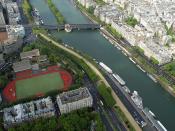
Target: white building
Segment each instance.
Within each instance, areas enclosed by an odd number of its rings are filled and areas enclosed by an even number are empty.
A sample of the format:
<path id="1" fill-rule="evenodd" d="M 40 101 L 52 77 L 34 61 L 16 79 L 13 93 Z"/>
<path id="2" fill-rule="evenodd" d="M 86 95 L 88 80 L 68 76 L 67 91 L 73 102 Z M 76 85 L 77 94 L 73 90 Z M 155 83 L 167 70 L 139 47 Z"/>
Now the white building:
<path id="1" fill-rule="evenodd" d="M 67 113 L 72 111 L 75 110 L 86 107 L 91 107 L 93 103 L 93 99 L 88 89 L 86 88 L 81 88 L 71 91 L 65 92 L 61 94 L 60 93 L 57 97 L 57 103 L 59 107 L 61 114 Z"/>
<path id="2" fill-rule="evenodd" d="M 9 37 L 12 38 L 16 37 L 19 38 L 23 38 L 25 35 L 25 30 L 23 26 L 21 25 L 6 25 L 6 30 L 8 35 L 8 39 Z"/>
<path id="3" fill-rule="evenodd" d="M 158 61 L 159 61 L 159 65 L 170 62 L 171 61 L 173 57 L 171 52 L 172 51 L 168 50 L 168 48 L 158 44 L 154 43 L 154 41 L 150 40 L 146 40 L 148 41 L 140 42 L 139 42 L 138 46 L 142 49 L 144 50 L 144 55 L 148 57 L 149 58 L 153 57 L 154 58 Z"/>
<path id="4" fill-rule="evenodd" d="M 106 3 L 113 3 L 113 0 L 102 0 Z"/>
<path id="5" fill-rule="evenodd" d="M 27 103 L 15 105 L 11 107 L 7 108 L 4 109 L 4 117 L 3 115 L 4 123 L 4 127 L 7 128 L 8 128 L 14 125 L 19 124 L 22 122 L 27 121 L 28 121 L 42 117 L 50 117 L 55 115 L 55 110 L 54 105 L 50 97 L 49 97 L 34 101 L 32 101 Z"/>

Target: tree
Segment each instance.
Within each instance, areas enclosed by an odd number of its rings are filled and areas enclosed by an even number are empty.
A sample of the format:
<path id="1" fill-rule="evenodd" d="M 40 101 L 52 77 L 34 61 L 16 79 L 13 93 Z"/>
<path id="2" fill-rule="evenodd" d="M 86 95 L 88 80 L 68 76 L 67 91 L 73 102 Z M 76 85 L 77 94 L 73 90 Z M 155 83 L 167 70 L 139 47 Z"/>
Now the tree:
<path id="1" fill-rule="evenodd" d="M 116 102 L 115 101 L 111 93 L 111 89 L 108 87 L 106 87 L 104 83 L 100 83 L 97 88 L 98 91 L 103 98 L 107 106 L 112 107 L 114 106 Z"/>
<path id="2" fill-rule="evenodd" d="M 138 22 L 134 17 L 127 17 L 129 18 L 125 19 L 125 22 L 129 25 L 133 27 L 135 27 L 136 24 L 137 26 Z"/>
<path id="3" fill-rule="evenodd" d="M 5 87 L 8 81 L 8 78 L 6 76 L 2 75 L 1 77 L 0 75 L 0 86 L 1 88 Z"/>
<path id="4" fill-rule="evenodd" d="M 49 55 L 49 60 L 52 64 L 56 64 L 59 60 L 59 57 L 54 54 L 50 54 L 52 55 Z"/>
<path id="5" fill-rule="evenodd" d="M 153 57 L 151 57 L 150 60 L 151 60 L 153 64 L 158 65 L 159 63 L 159 61 Z"/>
<path id="6" fill-rule="evenodd" d="M 88 12 L 92 14 L 94 14 L 94 8 L 95 7 L 91 6 L 88 8 Z"/>

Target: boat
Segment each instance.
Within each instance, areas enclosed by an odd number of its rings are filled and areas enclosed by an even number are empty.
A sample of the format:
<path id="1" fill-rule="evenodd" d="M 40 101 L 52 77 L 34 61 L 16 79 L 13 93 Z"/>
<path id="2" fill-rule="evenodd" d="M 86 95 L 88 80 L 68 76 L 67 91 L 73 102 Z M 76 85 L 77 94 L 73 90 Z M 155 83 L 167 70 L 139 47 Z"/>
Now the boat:
<path id="1" fill-rule="evenodd" d="M 149 113 L 154 117 L 156 117 L 154 113 L 150 110 L 149 109 Z"/>
<path id="2" fill-rule="evenodd" d="M 126 57 L 127 55 L 123 50 L 122 52 Z"/>
<path id="3" fill-rule="evenodd" d="M 109 39 L 108 36 L 106 36 L 103 32 L 103 36 L 107 39 Z"/>
<path id="4" fill-rule="evenodd" d="M 145 73 L 146 71 L 138 65 L 136 65 L 141 71 Z"/>
<path id="5" fill-rule="evenodd" d="M 34 16 L 39 17 L 40 17 L 40 13 L 39 12 L 35 7 L 32 12 Z"/>
<path id="6" fill-rule="evenodd" d="M 44 22 L 41 18 L 40 20 L 40 24 L 43 25 L 44 23 Z"/>
<path id="7" fill-rule="evenodd" d="M 41 16 L 40 15 L 39 11 L 35 8 L 34 8 L 32 12 L 32 15 L 36 24 L 39 25 L 41 24 L 42 26 L 44 23 L 44 22 Z"/>
<path id="8" fill-rule="evenodd" d="M 156 78 L 154 78 L 151 74 L 147 73 L 147 74 L 151 80 L 152 79 L 156 84 L 157 82 Z"/>
<path id="9" fill-rule="evenodd" d="M 130 89 L 126 86 L 121 87 L 125 90 L 124 91 L 128 93 L 129 94 L 130 93 Z"/>
<path id="10" fill-rule="evenodd" d="M 128 54 L 124 53 L 125 56 L 128 56 L 126 55 Z"/>
<path id="11" fill-rule="evenodd" d="M 137 63 L 130 57 L 129 56 L 130 61 L 134 63 L 135 64 Z"/>
<path id="12" fill-rule="evenodd" d="M 167 131 L 167 130 L 159 120 L 157 120 L 155 114 L 146 107 L 146 108 L 143 109 L 143 112 L 144 114 L 152 124 L 158 131 Z"/>
<path id="13" fill-rule="evenodd" d="M 116 74 L 112 74 L 112 75 L 120 84 L 120 85 L 124 86 L 126 84 L 124 80 L 118 75 Z"/>
<path id="14" fill-rule="evenodd" d="M 116 46 L 118 50 L 121 50 L 120 47 Z"/>
<path id="15" fill-rule="evenodd" d="M 103 69 L 109 73 L 113 74 L 111 73 L 113 73 L 112 69 L 111 69 L 106 65 L 102 62 L 99 62 L 99 64 Z"/>
<path id="16" fill-rule="evenodd" d="M 163 130 L 163 131 L 167 131 L 167 130 L 159 120 L 157 122 Z"/>
<path id="17" fill-rule="evenodd" d="M 137 91 L 134 91 L 131 96 L 132 101 L 133 101 L 138 108 L 143 109 L 143 106 L 142 99 L 139 95 Z"/>

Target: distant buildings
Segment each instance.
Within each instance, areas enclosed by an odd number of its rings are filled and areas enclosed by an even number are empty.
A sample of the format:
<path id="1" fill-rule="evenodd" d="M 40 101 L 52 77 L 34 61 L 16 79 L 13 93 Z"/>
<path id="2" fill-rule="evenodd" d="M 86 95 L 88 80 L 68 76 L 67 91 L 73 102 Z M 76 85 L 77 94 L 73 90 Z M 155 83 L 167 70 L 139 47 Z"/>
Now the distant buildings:
<path id="1" fill-rule="evenodd" d="M 96 2 L 93 1 L 95 0 L 78 0 L 78 2 L 87 8 L 91 7 L 95 7 L 96 6 Z"/>
<path id="2" fill-rule="evenodd" d="M 23 38 L 25 35 L 25 30 L 23 26 L 21 25 L 6 25 L 6 30 L 9 38 Z"/>
<path id="3" fill-rule="evenodd" d="M 50 97 L 49 97 L 38 100 L 29 102 L 28 103 L 20 104 L 7 108 L 3 109 L 4 113 L 3 120 L 4 118 L 4 124 L 5 128 L 7 128 L 20 123 L 26 121 L 28 121 L 42 117 L 50 117 L 55 115 L 55 110 L 54 105 Z"/>
<path id="4" fill-rule="evenodd" d="M 99 5 L 95 4 L 95 6 L 94 15 L 99 18 L 102 22 L 104 22 L 109 25 L 122 35 L 132 46 L 137 46 L 143 49 L 145 54 L 148 58 L 152 57 L 159 61 L 159 65 L 164 64 L 171 61 L 173 59 L 175 59 L 175 42 L 173 41 L 172 40 L 173 36 L 168 34 L 167 31 L 166 26 L 168 29 L 173 28 L 174 32 L 174 38 L 175 36 L 175 13 L 174 9 L 175 1 L 169 0 L 163 1 L 165 0 L 139 0 L 141 1 L 135 0 L 102 0 L 107 4 Z M 128 17 L 132 17 L 136 19 L 139 23 L 134 27 L 132 27 L 125 22 Z M 93 3 L 96 0 L 79 0 L 80 3 L 87 8 L 89 8 L 85 5 L 90 5 L 89 2 Z"/>
<path id="5" fill-rule="evenodd" d="M 63 93 L 58 95 L 57 98 L 57 103 L 59 107 L 61 114 L 67 113 L 72 111 L 75 110 L 86 107 L 91 107 L 93 103 L 93 99 L 88 89 L 86 88 L 80 88 L 78 89 L 66 92 Z"/>
<path id="6" fill-rule="evenodd" d="M 17 3 L 16 2 L 12 2 L 12 0 L 5 0 L 7 1 L 1 0 L 0 3 L 1 3 L 0 8 L 0 23 L 1 27 L 0 32 L 1 30 L 0 36 L 1 34 L 0 41 L 0 52 L 5 54 L 9 54 L 19 50 L 18 49 L 22 47 L 23 40 L 22 40 L 25 35 L 25 30 L 23 26 L 21 25 L 19 25 L 21 20 L 21 18 Z M 3 11 L 4 10 L 6 10 L 6 14 L 4 16 Z M 6 18 L 6 22 L 5 20 Z"/>
<path id="7" fill-rule="evenodd" d="M 3 7 L 0 2 L 0 24 L 1 26 L 6 24 L 5 21 L 3 13 Z"/>
<path id="8" fill-rule="evenodd" d="M 0 66 L 4 64 L 5 62 L 4 57 L 3 59 L 3 54 L 0 54 Z"/>
<path id="9" fill-rule="evenodd" d="M 15 2 L 7 2 L 6 5 L 7 10 L 8 20 L 9 25 L 16 25 L 20 23 L 21 19 L 20 13 L 18 7 L 17 3 Z"/>

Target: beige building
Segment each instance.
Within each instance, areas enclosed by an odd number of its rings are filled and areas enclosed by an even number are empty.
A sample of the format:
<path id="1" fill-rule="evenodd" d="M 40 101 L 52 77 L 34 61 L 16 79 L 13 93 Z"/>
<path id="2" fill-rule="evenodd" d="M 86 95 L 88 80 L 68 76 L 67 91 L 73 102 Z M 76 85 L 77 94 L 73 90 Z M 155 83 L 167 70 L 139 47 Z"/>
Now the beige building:
<path id="1" fill-rule="evenodd" d="M 14 72 L 20 72 L 26 70 L 32 69 L 32 66 L 29 60 L 22 60 L 22 61 L 14 63 L 13 64 L 13 68 Z"/>
<path id="2" fill-rule="evenodd" d="M 26 59 L 33 59 L 35 57 L 39 57 L 40 55 L 39 49 L 35 49 L 30 51 L 20 53 L 21 60 Z"/>
<path id="3" fill-rule="evenodd" d="M 63 93 L 58 95 L 57 98 L 57 103 L 59 107 L 61 114 L 68 113 L 74 110 L 75 110 L 86 107 L 91 107 L 93 103 L 93 99 L 89 91 L 86 87 L 82 88 L 81 88 L 74 90 L 66 92 Z"/>

